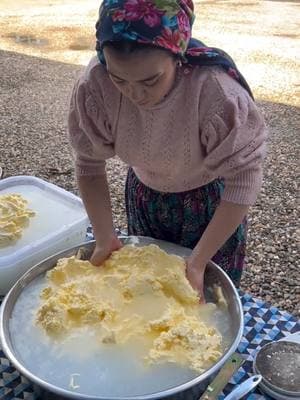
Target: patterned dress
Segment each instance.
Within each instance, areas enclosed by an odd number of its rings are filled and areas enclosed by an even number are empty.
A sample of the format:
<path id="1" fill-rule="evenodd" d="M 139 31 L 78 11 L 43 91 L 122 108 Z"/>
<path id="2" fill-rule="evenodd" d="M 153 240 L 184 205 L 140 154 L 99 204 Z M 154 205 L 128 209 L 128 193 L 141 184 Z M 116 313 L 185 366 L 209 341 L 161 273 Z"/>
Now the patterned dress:
<path id="1" fill-rule="evenodd" d="M 201 237 L 212 218 L 215 211 L 220 201 L 220 195 L 225 187 L 223 181 L 219 179 L 199 188 L 179 193 L 165 193 L 154 190 L 144 185 L 137 177 L 131 167 L 128 172 L 125 195 L 128 224 L 128 235 L 148 236 L 156 239 L 165 240 L 186 247 L 193 249 Z M 217 264 L 226 272 L 237 287 L 239 286 L 245 260 L 247 229 L 247 219 L 245 218 L 242 224 L 237 228 L 235 232 L 219 250 L 212 259 Z"/>

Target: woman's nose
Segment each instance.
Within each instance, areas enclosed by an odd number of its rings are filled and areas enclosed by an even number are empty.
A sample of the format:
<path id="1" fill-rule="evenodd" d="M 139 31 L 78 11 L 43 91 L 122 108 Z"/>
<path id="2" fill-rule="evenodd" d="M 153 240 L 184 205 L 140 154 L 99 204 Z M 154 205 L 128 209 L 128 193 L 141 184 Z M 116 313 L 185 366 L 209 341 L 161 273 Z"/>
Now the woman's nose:
<path id="1" fill-rule="evenodd" d="M 128 94 L 132 101 L 137 102 L 141 102 L 145 100 L 145 92 L 143 88 L 139 85 L 129 85 L 128 92 Z"/>

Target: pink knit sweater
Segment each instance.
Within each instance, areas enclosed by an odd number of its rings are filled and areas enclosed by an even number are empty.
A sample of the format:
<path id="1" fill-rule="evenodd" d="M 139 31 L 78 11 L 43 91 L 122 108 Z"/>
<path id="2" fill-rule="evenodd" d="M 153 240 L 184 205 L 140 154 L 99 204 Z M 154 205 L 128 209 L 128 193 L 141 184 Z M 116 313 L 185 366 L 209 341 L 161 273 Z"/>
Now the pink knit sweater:
<path id="1" fill-rule="evenodd" d="M 225 178 L 225 188 L 221 199 L 240 204 L 253 204 L 261 187 L 262 177 L 262 163 L 266 149 L 266 130 L 263 117 L 246 91 L 233 79 L 219 67 L 182 67 L 172 90 L 159 104 L 147 109 L 140 108 L 122 95 L 111 82 L 105 69 L 94 57 L 75 85 L 71 99 L 69 119 L 69 131 L 71 144 L 75 152 L 75 162 L 78 175 L 92 175 L 103 174 L 105 170 L 105 160 L 116 155 L 132 167 L 140 180 L 146 185 L 158 191 L 167 192 L 180 192 L 190 190 L 206 184 L 218 177 Z"/>

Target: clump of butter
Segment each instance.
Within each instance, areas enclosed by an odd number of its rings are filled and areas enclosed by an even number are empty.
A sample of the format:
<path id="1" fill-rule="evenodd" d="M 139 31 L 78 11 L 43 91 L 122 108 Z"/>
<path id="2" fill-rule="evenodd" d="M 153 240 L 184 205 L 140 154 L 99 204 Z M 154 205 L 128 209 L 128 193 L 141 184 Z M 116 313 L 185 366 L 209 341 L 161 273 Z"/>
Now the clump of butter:
<path id="1" fill-rule="evenodd" d="M 6 195 L 0 195 L 0 247 L 7 246 L 13 244 L 17 240 L 21 238 L 23 229 L 29 224 L 30 217 L 34 217 L 35 213 L 27 208 L 28 202 L 19 194 L 8 194 Z"/>
<path id="2" fill-rule="evenodd" d="M 174 362 L 201 372 L 211 363 L 221 356 L 221 336 L 215 328 L 208 326 L 201 321 L 200 312 L 199 297 L 187 280 L 185 274 L 185 261 L 177 256 L 168 254 L 155 245 L 140 247 L 128 245 L 115 252 L 99 267 L 95 267 L 88 261 L 83 261 L 73 257 L 60 259 L 55 267 L 46 274 L 49 284 L 41 293 L 42 304 L 37 312 L 37 322 L 51 336 L 58 338 L 63 334 L 70 333 L 77 328 L 88 327 L 95 330 L 101 343 L 119 345 L 142 340 L 145 347 L 145 359 L 148 363 L 161 362 Z"/>
<path id="3" fill-rule="evenodd" d="M 154 341 L 148 357 L 151 362 L 160 361 L 170 361 L 189 366 L 193 369 L 200 372 L 203 371 L 203 366 L 218 359 L 221 355 L 220 348 L 220 337 L 214 328 L 207 326 L 195 316 L 186 314 L 184 308 L 179 306 L 178 308 L 169 308 L 162 318 L 155 321 L 150 322 L 150 329 L 158 333 L 158 337 Z"/>

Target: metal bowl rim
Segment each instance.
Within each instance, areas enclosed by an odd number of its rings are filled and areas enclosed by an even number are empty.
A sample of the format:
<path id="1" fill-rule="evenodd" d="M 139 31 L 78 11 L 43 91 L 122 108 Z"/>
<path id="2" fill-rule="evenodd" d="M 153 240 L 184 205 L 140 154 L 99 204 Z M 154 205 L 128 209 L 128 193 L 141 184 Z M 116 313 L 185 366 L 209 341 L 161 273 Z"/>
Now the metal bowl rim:
<path id="1" fill-rule="evenodd" d="M 299 396 L 293 397 L 295 396 L 287 396 L 278 392 L 273 391 L 270 387 L 266 385 L 265 381 L 262 379 L 258 386 L 261 390 L 261 391 L 269 396 L 273 399 L 273 398 L 279 400 L 299 400 Z"/>
<path id="2" fill-rule="evenodd" d="M 291 397 L 291 400 L 294 398 L 300 398 L 300 391 L 294 392 L 296 391 L 289 391 L 281 388 L 271 383 L 266 379 L 264 375 L 260 370 L 257 365 L 257 357 L 260 352 L 265 348 L 274 346 L 274 344 L 279 343 L 286 342 L 292 344 L 296 344 L 300 346 L 298 343 L 287 341 L 289 340 L 283 340 L 279 341 L 274 341 L 267 343 L 264 345 L 255 353 L 253 361 L 253 369 L 256 373 L 261 375 L 262 376 L 262 380 L 265 386 L 270 389 L 275 393 L 286 396 Z"/>
<path id="3" fill-rule="evenodd" d="M 90 240 L 56 253 L 31 267 L 24 275 L 22 275 L 9 291 L 5 297 L 0 308 L 0 339 L 3 351 L 7 357 L 17 370 L 28 379 L 44 389 L 67 398 L 82 400 L 84 398 L 92 400 L 148 400 L 161 399 L 171 395 L 174 395 L 192 388 L 206 379 L 219 370 L 226 361 L 234 352 L 238 346 L 243 334 L 243 329 L 244 321 L 242 304 L 237 291 L 230 279 L 222 269 L 212 261 L 208 262 L 221 273 L 225 278 L 235 296 L 239 311 L 240 317 L 240 325 L 237 334 L 230 347 L 221 357 L 218 361 L 202 374 L 193 379 L 182 384 L 162 391 L 149 394 L 128 397 L 124 396 L 110 397 L 103 397 L 87 395 L 68 391 L 47 382 L 32 373 L 18 361 L 18 359 L 13 350 L 10 339 L 5 337 L 5 322 L 4 320 L 6 308 L 8 307 L 9 301 L 13 302 L 13 307 L 24 287 L 21 282 L 30 275 L 43 264 L 65 253 L 77 250 L 81 247 L 95 243 L 95 240 Z M 120 239 L 127 239 L 131 236 L 119 236 Z M 144 239 L 154 239 L 149 237 L 140 237 Z M 177 246 L 187 250 L 191 250 L 178 245 Z M 37 275 L 44 273 L 45 271 Z"/>

